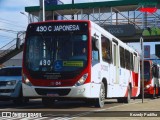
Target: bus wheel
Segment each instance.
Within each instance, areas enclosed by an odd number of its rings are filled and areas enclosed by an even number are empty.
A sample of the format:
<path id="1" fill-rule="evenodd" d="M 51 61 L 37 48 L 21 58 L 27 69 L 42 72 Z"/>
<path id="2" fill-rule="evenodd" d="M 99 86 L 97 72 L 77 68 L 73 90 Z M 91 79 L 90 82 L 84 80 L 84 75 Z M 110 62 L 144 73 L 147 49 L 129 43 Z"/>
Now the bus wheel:
<path id="1" fill-rule="evenodd" d="M 52 98 L 42 98 L 42 103 L 44 106 L 51 107 L 54 105 L 55 100 Z"/>
<path id="2" fill-rule="evenodd" d="M 99 98 L 95 99 L 95 107 L 99 107 L 100 108 L 104 107 L 105 93 L 105 88 L 103 83 L 101 83 L 100 94 L 99 93 Z"/>
<path id="3" fill-rule="evenodd" d="M 127 97 L 124 98 L 124 103 L 129 103 L 131 99 L 131 87 L 129 85 L 128 89 L 128 93 Z"/>

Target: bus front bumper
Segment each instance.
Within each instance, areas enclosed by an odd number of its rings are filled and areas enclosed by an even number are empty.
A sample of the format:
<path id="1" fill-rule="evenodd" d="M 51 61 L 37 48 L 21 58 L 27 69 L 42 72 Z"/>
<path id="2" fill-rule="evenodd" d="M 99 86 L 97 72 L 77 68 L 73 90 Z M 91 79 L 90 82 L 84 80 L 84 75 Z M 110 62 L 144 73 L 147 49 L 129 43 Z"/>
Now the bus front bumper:
<path id="1" fill-rule="evenodd" d="M 23 92 L 23 96 L 26 97 L 37 97 L 35 98 L 40 97 L 38 98 L 45 97 L 52 97 L 59 98 L 63 97 L 76 98 L 97 98 L 99 97 L 100 89 L 101 84 L 93 83 L 89 83 L 79 86 L 63 87 L 47 87 L 33 86 L 29 86 L 23 83 L 22 82 Z"/>

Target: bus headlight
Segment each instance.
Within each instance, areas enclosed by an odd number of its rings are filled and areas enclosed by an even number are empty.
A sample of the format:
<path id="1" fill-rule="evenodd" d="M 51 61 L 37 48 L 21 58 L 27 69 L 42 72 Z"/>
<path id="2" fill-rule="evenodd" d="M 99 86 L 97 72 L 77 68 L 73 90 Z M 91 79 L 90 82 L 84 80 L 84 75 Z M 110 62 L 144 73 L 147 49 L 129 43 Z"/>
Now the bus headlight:
<path id="1" fill-rule="evenodd" d="M 88 73 L 87 73 L 83 75 L 75 85 L 76 86 L 78 86 L 83 85 L 86 80 L 88 76 Z"/>
<path id="2" fill-rule="evenodd" d="M 149 85 L 146 85 L 145 88 L 147 89 L 151 87 L 150 83 Z"/>
<path id="3" fill-rule="evenodd" d="M 23 83 L 29 86 L 33 86 L 32 85 L 28 78 L 23 74 Z"/>

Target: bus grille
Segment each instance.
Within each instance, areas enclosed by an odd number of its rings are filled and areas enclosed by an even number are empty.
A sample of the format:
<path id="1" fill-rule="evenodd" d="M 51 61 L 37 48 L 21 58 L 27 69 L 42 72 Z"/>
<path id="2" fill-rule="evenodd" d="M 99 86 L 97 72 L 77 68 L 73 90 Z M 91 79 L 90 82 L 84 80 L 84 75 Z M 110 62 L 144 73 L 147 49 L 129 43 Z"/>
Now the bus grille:
<path id="1" fill-rule="evenodd" d="M 71 90 L 72 89 L 48 89 L 44 88 L 46 89 L 42 88 L 35 88 L 36 92 L 40 95 L 54 94 L 58 94 L 59 96 L 63 96 L 68 95 Z"/>

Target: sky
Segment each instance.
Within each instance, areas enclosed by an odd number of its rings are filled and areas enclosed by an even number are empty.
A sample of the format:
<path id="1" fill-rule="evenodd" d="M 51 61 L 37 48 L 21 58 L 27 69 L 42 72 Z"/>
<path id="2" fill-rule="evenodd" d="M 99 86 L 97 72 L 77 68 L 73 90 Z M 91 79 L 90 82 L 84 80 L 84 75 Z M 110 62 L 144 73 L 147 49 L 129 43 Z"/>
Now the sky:
<path id="1" fill-rule="evenodd" d="M 25 11 L 25 7 L 28 6 L 38 6 L 39 4 L 39 0 L 0 0 L 0 48 L 9 42 L 13 40 L 16 36 L 18 31 L 25 31 L 27 27 L 28 23 L 28 20 L 27 15 L 28 15 Z M 104 1 L 106 0 L 75 0 L 75 3 L 92 2 Z M 140 43 L 135 43 L 137 44 L 130 44 L 128 45 L 132 46 L 139 51 L 140 51 Z M 151 53 L 154 54 L 154 47 L 155 43 L 144 43 L 144 45 L 151 45 Z M 69 4 L 73 1 L 71 0 L 60 0 L 65 4 Z M 25 15 L 20 13 L 20 12 L 24 12 L 25 14 Z M 160 44 L 160 43 L 156 43 L 156 44 Z"/>
<path id="2" fill-rule="evenodd" d="M 17 31 L 25 31 L 27 27 L 28 23 L 27 13 L 25 13 L 25 7 L 28 6 L 38 6 L 39 4 L 39 0 L 0 0 L 0 48 L 5 45 L 11 41 L 15 38 L 16 38 Z M 92 2 L 97 0 L 75 0 L 75 3 L 82 2 Z M 64 4 L 68 4 L 72 2 L 72 0 L 61 0 Z M 26 14 L 24 15 L 19 12 L 23 12 Z M 100 0 L 102 1 L 104 0 Z"/>

